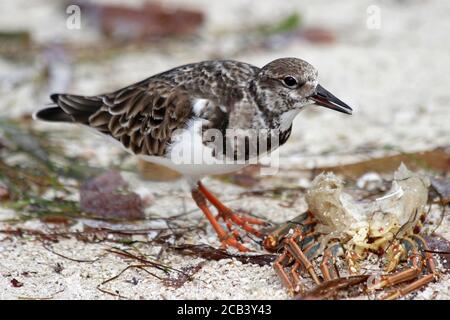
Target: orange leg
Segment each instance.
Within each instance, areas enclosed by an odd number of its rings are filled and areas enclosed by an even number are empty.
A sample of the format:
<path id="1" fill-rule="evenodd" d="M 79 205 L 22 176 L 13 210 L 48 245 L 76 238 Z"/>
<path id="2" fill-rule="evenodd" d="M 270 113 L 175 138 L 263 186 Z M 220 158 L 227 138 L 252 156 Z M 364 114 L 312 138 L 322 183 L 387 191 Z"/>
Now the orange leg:
<path id="1" fill-rule="evenodd" d="M 246 217 L 239 215 L 235 214 L 231 209 L 227 207 L 216 197 L 208 190 L 207 190 L 203 184 L 199 180 L 198 185 L 198 189 L 214 207 L 218 210 L 219 214 L 216 218 L 222 218 L 226 223 L 229 230 L 232 231 L 232 223 L 233 223 L 239 226 L 244 230 L 260 238 L 263 238 L 263 235 L 257 230 L 252 227 L 251 224 L 256 225 L 263 225 L 266 223 L 259 219 L 252 217 Z"/>
<path id="2" fill-rule="evenodd" d="M 285 251 L 278 257 L 274 263 L 273 267 L 274 267 L 276 273 L 277 273 L 283 284 L 288 290 L 290 294 L 295 294 L 296 290 L 295 289 L 295 284 L 291 280 L 288 274 L 285 270 L 285 264 L 289 262 L 290 259 L 287 252 Z"/>
<path id="3" fill-rule="evenodd" d="M 335 267 L 334 262 L 334 258 L 330 249 L 329 248 L 325 250 L 320 267 L 321 270 L 325 281 L 329 281 L 333 279 L 338 278 Z"/>
<path id="4" fill-rule="evenodd" d="M 217 221 L 213 214 L 209 209 L 207 205 L 206 200 L 202 193 L 197 190 L 192 190 L 192 196 L 194 200 L 205 215 L 213 227 L 222 243 L 223 246 L 231 246 L 236 248 L 241 251 L 245 252 L 250 250 L 238 242 L 234 234 L 228 234 Z"/>

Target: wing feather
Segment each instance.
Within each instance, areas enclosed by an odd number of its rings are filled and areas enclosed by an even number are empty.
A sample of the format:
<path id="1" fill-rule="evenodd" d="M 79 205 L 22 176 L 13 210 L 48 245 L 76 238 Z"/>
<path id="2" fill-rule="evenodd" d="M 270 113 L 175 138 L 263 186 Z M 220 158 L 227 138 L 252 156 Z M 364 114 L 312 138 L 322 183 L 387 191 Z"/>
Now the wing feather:
<path id="1" fill-rule="evenodd" d="M 167 147 L 171 141 L 171 133 L 178 128 L 182 128 L 192 114 L 192 106 L 191 99 L 185 90 L 165 82 L 154 80 L 139 85 L 125 88 L 114 93 L 98 97 L 103 105 L 88 118 L 88 125 L 110 135 L 136 154 L 151 155 L 164 155 Z"/>

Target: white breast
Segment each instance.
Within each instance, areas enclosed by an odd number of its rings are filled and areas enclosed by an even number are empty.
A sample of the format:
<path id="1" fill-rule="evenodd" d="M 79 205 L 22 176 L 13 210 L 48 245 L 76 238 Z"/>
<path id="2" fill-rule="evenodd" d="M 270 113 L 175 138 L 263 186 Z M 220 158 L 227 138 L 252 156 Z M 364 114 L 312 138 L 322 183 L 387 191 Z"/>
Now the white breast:
<path id="1" fill-rule="evenodd" d="M 282 131 L 284 131 L 288 130 L 291 126 L 294 119 L 302 109 L 294 109 L 281 114 L 280 119 L 280 125 L 279 129 Z"/>
<path id="2" fill-rule="evenodd" d="M 221 160 L 213 157 L 213 149 L 203 144 L 201 127 L 204 120 L 196 118 L 189 121 L 185 129 L 179 129 L 174 131 L 172 140 L 172 144 L 168 147 L 168 151 L 166 157 L 145 156 L 141 156 L 144 160 L 164 165 L 186 176 L 201 176 L 215 174 L 222 174 L 236 171 L 248 165 L 244 163 L 235 163 L 230 160 Z"/>
<path id="3" fill-rule="evenodd" d="M 210 100 L 204 99 L 196 99 L 193 104 L 192 106 L 194 114 L 197 116 L 201 116 L 200 115 L 206 106 L 208 105 L 209 101 Z"/>

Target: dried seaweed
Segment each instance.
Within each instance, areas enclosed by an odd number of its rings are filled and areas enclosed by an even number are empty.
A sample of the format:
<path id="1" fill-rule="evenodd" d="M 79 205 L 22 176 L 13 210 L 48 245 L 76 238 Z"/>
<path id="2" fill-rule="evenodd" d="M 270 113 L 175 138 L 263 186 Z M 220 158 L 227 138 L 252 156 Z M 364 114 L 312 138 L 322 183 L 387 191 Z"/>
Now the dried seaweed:
<path id="1" fill-rule="evenodd" d="M 197 272 L 201 270 L 205 263 L 201 262 L 197 264 L 192 266 L 184 267 L 181 268 L 182 273 L 177 274 L 177 276 L 172 278 L 172 277 L 163 280 L 163 283 L 167 286 L 175 288 L 179 288 L 183 286 L 186 282 L 192 280 L 192 276 L 196 274 Z"/>
<path id="2" fill-rule="evenodd" d="M 31 236 L 36 238 L 37 239 L 53 242 L 58 242 L 58 238 L 60 237 L 64 237 L 66 235 L 60 234 L 52 233 L 46 233 L 42 231 L 38 230 L 27 229 L 21 228 L 15 228 L 17 229 L 12 229 L 0 230 L 0 233 L 5 234 L 16 237 L 22 238 L 26 236 Z"/>
<path id="3" fill-rule="evenodd" d="M 105 289 L 102 286 L 118 278 L 126 271 L 130 269 L 139 269 L 160 280 L 167 286 L 180 287 L 187 281 L 192 280 L 192 275 L 199 271 L 203 267 L 201 263 L 195 266 L 186 268 L 179 270 L 163 264 L 148 260 L 148 259 L 142 256 L 135 255 L 125 250 L 118 248 L 106 249 L 107 252 L 115 254 L 125 258 L 137 261 L 140 264 L 133 264 L 126 267 L 116 275 L 104 281 L 97 286 L 98 290 L 104 293 L 124 299 L 128 299 L 127 297 L 120 295 L 120 293 L 115 293 Z M 154 268 L 166 274 L 166 277 L 162 277 L 148 270 L 148 268 Z M 171 276 L 170 272 L 175 272 L 176 276 L 175 277 Z"/>
<path id="4" fill-rule="evenodd" d="M 123 257 L 138 261 L 138 262 L 143 263 L 148 267 L 153 267 L 168 274 L 168 273 L 172 271 L 175 272 L 188 276 L 188 274 L 186 274 L 182 271 L 166 265 L 157 262 L 151 261 L 144 257 L 135 255 L 125 250 L 118 248 L 114 248 L 110 249 L 107 249 L 106 251 Z"/>
<path id="5" fill-rule="evenodd" d="M 278 186 L 278 187 L 262 189 L 256 189 L 242 192 L 240 195 L 243 196 L 259 196 L 264 197 L 279 198 L 283 196 L 290 195 L 295 196 L 302 193 L 306 191 L 307 190 L 303 187 L 298 186 L 292 187 L 286 187 Z"/>
<path id="6" fill-rule="evenodd" d="M 165 245 L 174 240 L 182 236 L 186 232 L 196 230 L 200 227 L 184 227 L 162 228 L 130 229 L 123 228 L 121 229 L 112 229 L 104 227 L 92 227 L 85 225 L 82 231 L 70 231 L 66 228 L 67 224 L 58 224 L 61 226 L 57 229 L 52 227 L 51 232 L 45 232 L 41 230 L 22 228 L 9 228 L 0 230 L 0 233 L 16 237 L 31 237 L 35 239 L 44 241 L 57 242 L 61 239 L 66 239 L 75 238 L 80 241 L 88 243 L 96 243 L 105 242 L 122 244 L 127 245 L 131 245 L 135 243 L 140 243 L 146 245 Z M 157 230 L 157 234 L 150 240 L 131 240 L 132 235 L 146 235 Z"/>
<path id="7" fill-rule="evenodd" d="M 207 260 L 214 260 L 216 261 L 224 259 L 234 259 L 243 263 L 244 264 L 255 264 L 260 266 L 264 266 L 269 265 L 276 259 L 276 255 L 267 254 L 261 255 L 253 255 L 231 254 L 226 251 L 221 249 L 217 249 L 208 245 L 196 245 L 184 244 L 186 245 L 171 246 L 170 249 L 174 250 L 179 253 L 183 255 L 187 255 L 192 256 L 203 258 Z"/>

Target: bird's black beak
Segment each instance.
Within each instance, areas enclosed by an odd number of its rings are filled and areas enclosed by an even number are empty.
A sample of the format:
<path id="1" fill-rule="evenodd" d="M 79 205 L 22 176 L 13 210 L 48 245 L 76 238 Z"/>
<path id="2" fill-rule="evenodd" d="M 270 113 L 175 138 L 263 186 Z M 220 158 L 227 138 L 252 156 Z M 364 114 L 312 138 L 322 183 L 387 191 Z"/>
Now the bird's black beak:
<path id="1" fill-rule="evenodd" d="M 348 114 L 352 114 L 353 109 L 340 100 L 328 91 L 318 84 L 315 93 L 309 97 L 317 104 L 317 105 L 332 109 L 336 111 Z"/>

